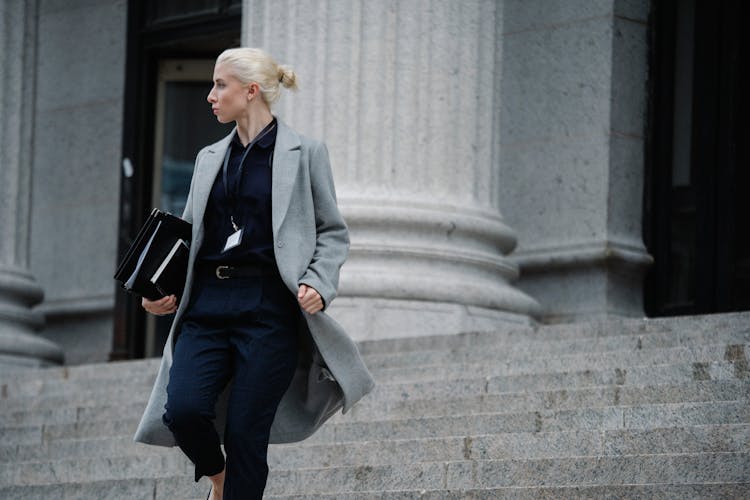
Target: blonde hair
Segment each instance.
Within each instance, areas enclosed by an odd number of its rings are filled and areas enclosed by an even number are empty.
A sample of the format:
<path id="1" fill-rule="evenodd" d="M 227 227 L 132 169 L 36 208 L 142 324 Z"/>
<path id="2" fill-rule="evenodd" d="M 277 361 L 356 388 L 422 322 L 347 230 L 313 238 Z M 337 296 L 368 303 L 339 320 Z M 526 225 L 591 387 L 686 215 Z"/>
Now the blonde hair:
<path id="1" fill-rule="evenodd" d="M 267 53 L 263 49 L 243 47 L 226 49 L 217 57 L 216 64 L 224 64 L 231 67 L 235 76 L 243 83 L 255 82 L 259 85 L 263 99 L 270 106 L 277 101 L 280 95 L 281 85 L 292 90 L 297 90 L 297 78 L 295 73 L 288 65 L 280 65 Z"/>

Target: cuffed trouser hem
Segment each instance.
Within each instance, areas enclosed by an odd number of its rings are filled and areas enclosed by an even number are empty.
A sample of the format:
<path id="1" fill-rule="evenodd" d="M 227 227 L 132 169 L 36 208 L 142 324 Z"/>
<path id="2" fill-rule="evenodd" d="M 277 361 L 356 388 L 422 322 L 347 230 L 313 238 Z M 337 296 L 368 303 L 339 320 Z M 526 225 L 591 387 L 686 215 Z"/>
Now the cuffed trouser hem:
<path id="1" fill-rule="evenodd" d="M 195 467 L 194 472 L 195 482 L 198 482 L 203 475 L 208 476 L 212 476 L 222 471 L 225 466 L 225 458 L 220 449 L 207 450 L 203 447 L 199 448 L 195 446 L 196 442 L 204 442 L 215 441 L 218 449 L 218 438 L 212 426 L 207 433 L 214 439 L 205 438 L 194 440 L 190 443 L 186 452 L 185 443 L 181 442 L 184 435 L 201 435 L 196 431 L 189 433 L 177 432 L 178 428 L 174 426 L 174 422 L 170 417 L 169 412 L 166 410 L 162 417 L 162 421 L 172 432 L 178 444 L 184 451 Z M 201 429 L 201 425 L 194 425 L 195 429 Z M 211 431 L 213 431 L 214 436 L 211 436 Z"/>
<path id="2" fill-rule="evenodd" d="M 223 460 L 221 465 L 218 469 L 214 467 L 205 469 L 205 472 L 201 472 L 196 464 L 194 471 L 195 482 L 199 482 L 200 478 L 204 476 L 209 477 L 217 474 L 224 470 L 225 464 Z"/>

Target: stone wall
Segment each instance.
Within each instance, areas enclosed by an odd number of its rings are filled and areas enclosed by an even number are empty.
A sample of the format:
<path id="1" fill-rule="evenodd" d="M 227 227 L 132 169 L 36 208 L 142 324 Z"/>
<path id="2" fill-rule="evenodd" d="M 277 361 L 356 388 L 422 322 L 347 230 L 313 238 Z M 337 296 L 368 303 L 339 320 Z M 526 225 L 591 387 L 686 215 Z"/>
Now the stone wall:
<path id="1" fill-rule="evenodd" d="M 500 140 L 500 208 L 508 223 L 518 231 L 519 245 L 511 259 L 521 268 L 520 287 L 543 304 L 545 321 L 567 321 L 607 315 L 642 316 L 642 273 L 652 260 L 643 244 L 641 230 L 643 198 L 647 60 L 647 21 L 649 6 L 648 0 L 505 0 L 501 37 L 503 57 Z"/>

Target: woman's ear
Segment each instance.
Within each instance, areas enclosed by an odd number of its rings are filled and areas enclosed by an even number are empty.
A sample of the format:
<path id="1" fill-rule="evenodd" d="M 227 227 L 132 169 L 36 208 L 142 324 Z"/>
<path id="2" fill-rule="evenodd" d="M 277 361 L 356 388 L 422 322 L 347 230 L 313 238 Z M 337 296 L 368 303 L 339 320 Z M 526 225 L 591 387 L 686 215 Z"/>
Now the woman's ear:
<path id="1" fill-rule="evenodd" d="M 248 101 L 252 100 L 260 90 L 258 84 L 255 82 L 251 82 L 248 86 L 247 97 Z"/>

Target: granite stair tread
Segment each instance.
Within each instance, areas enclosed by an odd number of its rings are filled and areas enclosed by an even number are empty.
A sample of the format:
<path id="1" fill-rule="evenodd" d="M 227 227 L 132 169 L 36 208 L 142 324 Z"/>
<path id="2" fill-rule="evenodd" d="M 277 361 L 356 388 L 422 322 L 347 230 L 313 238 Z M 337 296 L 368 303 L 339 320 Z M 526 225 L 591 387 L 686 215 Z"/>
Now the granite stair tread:
<path id="1" fill-rule="evenodd" d="M 376 476 L 389 476 L 388 485 L 403 481 L 401 474 L 424 482 L 421 486 L 427 488 L 430 484 L 447 483 L 449 488 L 461 488 L 513 486 L 540 486 L 545 477 L 538 472 L 555 473 L 558 484 L 566 484 L 564 478 L 589 484 L 619 482 L 631 484 L 665 482 L 741 482 L 747 479 L 746 471 L 750 453 L 744 452 L 722 452 L 615 455 L 572 455 L 560 457 L 488 459 L 423 460 L 416 463 L 395 463 L 352 465 L 327 465 L 317 461 L 292 468 L 277 466 L 269 476 L 268 493 L 296 482 L 305 482 L 312 491 L 324 492 L 334 483 L 344 491 L 358 491 Z M 173 453 L 147 456 L 85 457 L 18 464 L 5 464 L 0 467 L 0 484 L 54 484 L 62 477 L 69 481 L 80 481 L 153 477 L 193 472 L 191 461 L 176 451 Z M 676 468 L 675 464 L 689 464 L 690 471 Z M 610 475 L 600 473 L 605 466 Z M 583 477 L 573 478 L 571 473 L 578 473 Z"/>
<path id="2" fill-rule="evenodd" d="M 431 500 L 484 500 L 507 499 L 523 500 L 542 499 L 554 500 L 569 499 L 644 498 L 679 500 L 694 498 L 738 499 L 747 497 L 750 490 L 750 482 L 722 483 L 687 483 L 665 484 L 661 483 L 557 486 L 541 486 L 459 489 L 440 488 L 440 484 L 429 488 L 396 489 L 383 487 L 373 491 L 362 490 L 355 493 L 339 492 L 327 492 L 311 494 L 268 494 L 263 497 L 269 499 L 309 500 L 324 499 L 347 500 L 410 500 L 416 498 Z M 52 499 L 75 500 L 87 499 L 108 500 L 140 499 L 167 500 L 204 500 L 208 490 L 207 483 L 186 481 L 182 474 L 157 478 L 144 478 L 120 480 L 106 480 L 86 482 L 62 482 L 50 485 L 12 486 L 0 486 L 0 498 L 21 498 L 25 500 L 45 500 Z"/>
<path id="3" fill-rule="evenodd" d="M 714 333 L 698 332 L 664 332 L 648 334 L 601 337 L 597 338 L 565 339 L 541 341 L 525 341 L 488 343 L 468 348 L 453 348 L 426 346 L 424 348 L 398 352 L 373 352 L 362 354 L 366 362 L 376 362 L 382 358 L 405 357 L 409 358 L 419 353 L 455 353 L 459 351 L 472 356 L 482 353 L 495 353 L 509 358 L 567 354 L 657 349 L 661 348 L 721 343 L 734 344 L 741 344 L 750 342 L 750 327 L 739 331 Z"/>
<path id="4" fill-rule="evenodd" d="M 572 406 L 583 407 L 640 403 L 714 401 L 750 397 L 750 385 L 736 378 L 683 381 L 679 383 L 644 385 L 628 385 L 614 373 L 610 384 L 572 386 L 542 390 L 538 388 L 523 389 L 506 387 L 494 380 L 480 379 L 446 381 L 431 390 L 420 385 L 408 390 L 403 389 L 391 398 L 377 397 L 377 393 L 352 409 L 349 415 L 333 418 L 351 421 L 368 420 L 374 417 L 405 415 L 417 412 L 421 415 L 440 415 L 463 411 L 467 408 L 484 411 L 500 407 L 506 408 L 529 409 Z M 146 401 L 127 401 L 117 404 L 98 404 L 94 401 L 86 401 L 81 404 L 29 410 L 6 410 L 0 413 L 0 426 L 38 425 L 44 423 L 70 423 L 128 417 L 136 418 L 141 415 Z"/>
<path id="5" fill-rule="evenodd" d="M 457 436 L 467 433 L 508 432 L 578 429 L 638 429 L 671 425 L 690 425 L 744 423 L 750 422 L 750 406 L 746 400 L 687 403 L 667 403 L 630 406 L 605 406 L 573 409 L 470 413 L 451 415 L 375 419 L 368 421 L 349 421 L 345 419 L 327 424 L 306 441 L 310 442 L 351 441 L 378 439 L 400 439 L 408 437 Z M 9 445 L 38 444 L 51 440 L 91 436 L 132 435 L 139 420 L 135 419 L 129 419 L 0 428 L 0 441 Z"/>
<path id="6" fill-rule="evenodd" d="M 540 325 L 536 328 L 528 327 L 514 327 L 499 331 L 471 331 L 449 336 L 444 335 L 363 341 L 359 343 L 360 352 L 364 354 L 380 352 L 402 352 L 424 349 L 426 345 L 435 348 L 463 348 L 497 344 L 499 342 L 549 341 L 568 339 L 593 339 L 612 336 L 624 336 L 679 333 L 687 331 L 716 332 L 746 331 L 750 324 L 750 313 L 746 312 L 731 313 L 674 317 L 668 318 L 628 318 L 586 321 L 567 324 Z"/>
<path id="7" fill-rule="evenodd" d="M 683 500 L 690 498 L 734 499 L 747 498 L 750 494 L 750 483 L 700 484 L 685 483 L 676 485 L 655 484 L 574 486 L 506 487 L 498 488 L 450 490 L 446 489 L 432 489 L 346 493 L 326 493 L 310 495 L 265 495 L 265 499 L 308 500 L 334 499 L 339 500 L 411 500 L 416 498 L 426 500 L 564 500 L 568 499 L 583 500 L 600 500 L 604 498 L 646 498 L 664 500 Z"/>
<path id="8" fill-rule="evenodd" d="M 716 452 L 742 452 L 750 443 L 750 423 L 738 424 L 718 424 L 642 429 L 535 431 L 477 434 L 469 434 L 457 436 L 358 441 L 335 441 L 327 443 L 306 442 L 282 445 L 271 445 L 269 451 L 269 465 L 280 468 L 304 467 L 312 463 L 343 466 L 354 463 L 389 464 L 406 459 L 410 462 L 502 459 L 517 458 L 559 458 L 569 456 L 590 456 Z M 26 445 L 0 447 L 0 469 L 8 466 L 21 467 L 26 463 L 46 463 L 52 461 L 78 460 L 77 456 L 108 458 L 177 454 L 177 448 L 155 447 L 133 442 L 130 436 L 55 440 L 47 443 L 43 447 Z"/>
<path id="9" fill-rule="evenodd" d="M 397 393 L 375 394 L 345 415 L 334 416 L 332 420 L 356 421 L 361 418 L 384 417 L 398 410 L 408 412 L 411 406 L 417 407 L 421 415 L 429 414 L 429 405 L 434 403 L 439 416 L 455 405 L 460 412 L 465 410 L 464 403 L 470 402 L 489 410 L 496 406 L 520 405 L 525 406 L 551 408 L 556 405 L 573 404 L 586 407 L 591 406 L 649 403 L 712 400 L 728 400 L 747 397 L 750 390 L 745 379 L 729 378 L 680 380 L 675 382 L 639 385 L 626 383 L 625 379 L 619 378 L 614 377 L 601 383 L 595 379 L 591 384 L 545 388 L 527 388 L 507 387 L 493 378 L 444 381 L 444 386 L 429 384 L 412 384 L 400 386 Z M 66 406 L 6 411 L 0 414 L 0 425 L 15 427 L 24 424 L 34 426 L 43 424 L 72 423 L 83 421 L 94 421 L 126 416 L 139 417 L 147 401 L 124 401 L 98 405 L 94 402 L 86 400 Z"/>
<path id="10" fill-rule="evenodd" d="M 645 349 L 619 349 L 611 351 L 562 354 L 525 355 L 505 358 L 502 353 L 489 350 L 482 350 L 473 352 L 463 351 L 416 351 L 398 354 L 374 355 L 365 360 L 374 372 L 384 369 L 460 362 L 467 363 L 501 363 L 507 365 L 518 365 L 520 369 L 548 369 L 553 366 L 574 366 L 584 364 L 596 367 L 617 363 L 650 364 L 669 359 L 677 361 L 700 361 L 704 358 L 715 360 L 725 359 L 728 350 L 748 351 L 746 343 L 736 344 L 721 343 L 716 343 Z"/>

